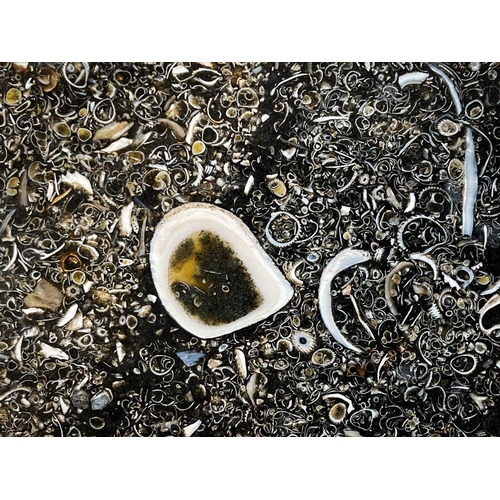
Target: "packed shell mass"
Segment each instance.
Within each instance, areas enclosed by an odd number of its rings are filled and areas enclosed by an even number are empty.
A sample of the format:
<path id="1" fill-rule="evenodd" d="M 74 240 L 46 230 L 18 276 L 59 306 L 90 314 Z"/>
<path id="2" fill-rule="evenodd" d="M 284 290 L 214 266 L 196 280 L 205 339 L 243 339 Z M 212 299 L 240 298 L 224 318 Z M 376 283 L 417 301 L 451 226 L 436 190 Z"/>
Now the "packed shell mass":
<path id="1" fill-rule="evenodd" d="M 500 69 L 497 63 L 65 63 L 0 63 L 0 436 L 500 436 L 500 242 L 499 141 Z"/>

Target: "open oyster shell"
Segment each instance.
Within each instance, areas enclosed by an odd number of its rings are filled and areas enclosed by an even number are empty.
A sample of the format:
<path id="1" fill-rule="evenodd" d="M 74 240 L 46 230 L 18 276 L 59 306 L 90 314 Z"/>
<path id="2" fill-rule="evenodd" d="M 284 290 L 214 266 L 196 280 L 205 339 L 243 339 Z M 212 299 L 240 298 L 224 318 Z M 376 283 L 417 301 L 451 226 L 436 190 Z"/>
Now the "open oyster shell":
<path id="1" fill-rule="evenodd" d="M 151 243 L 150 262 L 153 279 L 160 298 L 167 311 L 181 327 L 198 337 L 206 339 L 222 336 L 251 325 L 266 318 L 286 305 L 293 295 L 293 289 L 241 220 L 226 210 L 204 203 L 189 203 L 167 213 L 157 227 Z"/>

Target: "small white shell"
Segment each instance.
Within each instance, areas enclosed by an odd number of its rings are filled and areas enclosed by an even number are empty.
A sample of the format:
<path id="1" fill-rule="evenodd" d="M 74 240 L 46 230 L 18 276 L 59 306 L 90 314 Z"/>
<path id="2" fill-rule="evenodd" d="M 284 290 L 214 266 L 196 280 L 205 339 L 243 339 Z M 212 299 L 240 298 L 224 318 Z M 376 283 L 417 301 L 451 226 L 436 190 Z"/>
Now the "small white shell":
<path id="1" fill-rule="evenodd" d="M 463 198 L 463 209 L 462 230 L 462 234 L 470 236 L 472 235 L 474 224 L 474 211 L 478 187 L 478 179 L 477 166 L 475 154 L 475 149 L 472 132 L 470 128 L 467 128 L 466 135 L 466 147 L 464 167 L 465 173 L 464 177 Z"/>
<path id="2" fill-rule="evenodd" d="M 116 341 L 116 350 L 118 361 L 120 364 L 122 362 L 126 354 L 123 344 L 120 341 Z"/>
<path id="3" fill-rule="evenodd" d="M 93 138 L 94 141 L 105 140 L 114 140 L 118 139 L 128 131 L 134 124 L 122 120 L 122 122 L 114 122 L 107 125 L 97 130 Z"/>
<path id="4" fill-rule="evenodd" d="M 189 437 L 193 435 L 203 422 L 201 420 L 197 420 L 197 421 L 183 428 L 183 436 L 185 437 Z"/>
<path id="5" fill-rule="evenodd" d="M 244 194 L 248 195 L 250 192 L 254 184 L 254 176 L 252 175 L 250 175 L 245 185 L 244 192 Z"/>
<path id="6" fill-rule="evenodd" d="M 236 369 L 237 371 L 244 380 L 247 378 L 247 368 L 245 355 L 241 349 L 235 349 L 235 359 Z"/>
<path id="7" fill-rule="evenodd" d="M 82 328 L 83 328 L 83 316 L 82 314 L 79 310 L 76 314 L 66 326 L 66 328 L 70 331 L 76 331 Z"/>

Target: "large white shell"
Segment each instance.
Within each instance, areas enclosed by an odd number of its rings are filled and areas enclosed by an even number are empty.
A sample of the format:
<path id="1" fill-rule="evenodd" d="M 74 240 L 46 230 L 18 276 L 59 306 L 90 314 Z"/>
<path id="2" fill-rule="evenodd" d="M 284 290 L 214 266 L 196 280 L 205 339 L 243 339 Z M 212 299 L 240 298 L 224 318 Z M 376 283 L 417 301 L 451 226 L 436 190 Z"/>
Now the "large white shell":
<path id="1" fill-rule="evenodd" d="M 277 311 L 287 304 L 293 295 L 293 289 L 260 245 L 255 237 L 239 218 L 227 211 L 210 204 L 200 203 L 189 203 L 168 212 L 157 226 L 151 243 L 150 260 L 152 276 L 159 296 L 166 310 L 181 327 L 198 337 L 208 339 L 228 334 L 261 321 Z M 232 248 L 247 269 L 263 299 L 261 305 L 246 315 L 230 323 L 214 326 L 208 325 L 189 315 L 171 291 L 168 282 L 168 276 L 170 257 L 180 244 L 191 235 L 203 230 L 215 233 Z"/>

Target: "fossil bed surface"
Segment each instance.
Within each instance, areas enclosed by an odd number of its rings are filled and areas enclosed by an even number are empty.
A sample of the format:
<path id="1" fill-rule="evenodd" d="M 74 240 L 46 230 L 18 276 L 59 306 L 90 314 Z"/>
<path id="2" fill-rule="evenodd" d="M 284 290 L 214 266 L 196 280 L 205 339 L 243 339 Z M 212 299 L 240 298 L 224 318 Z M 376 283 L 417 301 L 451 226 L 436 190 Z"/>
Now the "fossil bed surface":
<path id="1" fill-rule="evenodd" d="M 1 63 L 0 68 L 0 436 L 500 436 L 500 247 L 499 142 L 500 67 L 495 63 Z M 190 202 L 213 203 L 240 218 L 295 290 L 288 305 L 259 323 L 218 338 L 203 340 L 184 330 L 169 316 L 157 296 L 149 265 L 150 242 L 157 224 L 169 210 Z M 323 271 L 340 252 L 361 251 L 369 257 L 334 274 L 330 284 L 331 317 L 338 330 L 334 337 L 323 318 L 319 290 Z"/>

